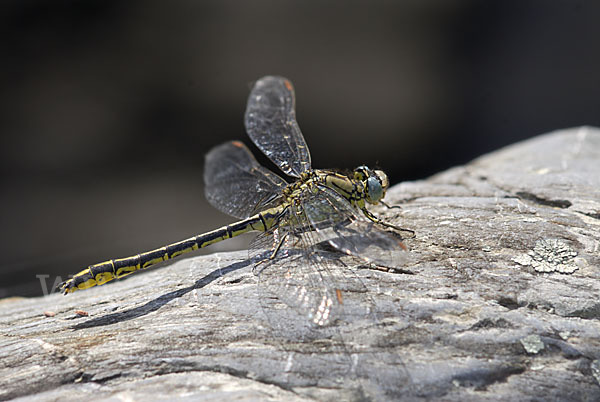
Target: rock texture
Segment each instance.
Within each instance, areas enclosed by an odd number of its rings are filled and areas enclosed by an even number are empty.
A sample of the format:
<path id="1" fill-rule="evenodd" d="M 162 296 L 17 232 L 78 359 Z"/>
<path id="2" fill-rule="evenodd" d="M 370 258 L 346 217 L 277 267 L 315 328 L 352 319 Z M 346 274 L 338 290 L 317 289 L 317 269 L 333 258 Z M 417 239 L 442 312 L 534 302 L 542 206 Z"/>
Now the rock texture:
<path id="1" fill-rule="evenodd" d="M 345 312 L 330 327 L 318 328 L 294 316 L 294 312 L 262 290 L 244 251 L 187 259 L 107 285 L 68 296 L 55 294 L 42 298 L 0 301 L 0 399 L 52 400 L 125 398 L 151 400 L 178 398 L 213 400 L 441 399 L 448 401 L 496 400 L 600 400 L 600 130 L 584 127 L 544 135 L 506 148 L 423 181 L 406 183 L 393 187 L 385 198 L 402 209 L 376 208 L 377 213 L 394 223 L 415 231 L 416 236 L 406 241 L 411 250 L 409 260 L 398 272 L 383 272 L 358 265 L 346 268 L 347 283 L 340 283 Z M 353 305 L 369 306 L 366 314 L 354 314 Z"/>

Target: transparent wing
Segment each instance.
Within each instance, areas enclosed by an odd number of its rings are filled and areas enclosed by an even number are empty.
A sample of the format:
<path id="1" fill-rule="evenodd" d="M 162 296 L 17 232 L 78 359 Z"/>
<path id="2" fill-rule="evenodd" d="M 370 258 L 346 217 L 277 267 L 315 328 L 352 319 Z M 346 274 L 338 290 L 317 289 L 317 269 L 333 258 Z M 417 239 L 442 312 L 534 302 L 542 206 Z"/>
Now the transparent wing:
<path id="1" fill-rule="evenodd" d="M 282 77 L 268 76 L 262 78 L 256 82 L 249 96 L 245 116 L 245 124 L 248 135 L 260 150 L 276 164 L 280 167 L 283 172 L 290 176 L 299 177 L 301 173 L 310 169 L 311 163 L 310 154 L 295 117 L 295 99 L 293 87 L 290 81 Z"/>
<path id="2" fill-rule="evenodd" d="M 348 201 L 333 190 L 323 186 L 319 186 L 319 191 L 315 193 L 310 192 L 303 203 L 303 210 L 313 226 L 319 233 L 321 237 L 326 240 L 337 249 L 345 253 L 382 266 L 393 268 L 398 267 L 407 261 L 408 255 L 400 237 L 395 233 L 381 229 L 351 205 Z"/>
<path id="3" fill-rule="evenodd" d="M 245 145 L 240 142 L 228 142 L 212 149 L 205 157 L 204 177 L 206 198 L 216 208 L 232 216 L 239 218 L 245 218 L 251 215 L 260 206 L 268 204 L 277 199 L 287 182 L 281 177 L 260 165 Z"/>
<path id="4" fill-rule="evenodd" d="M 309 369 L 315 379 L 335 374 L 343 379 L 345 389 L 358 383 L 354 372 L 357 361 L 351 357 L 352 350 L 345 341 L 342 334 L 348 332 L 348 325 L 365 328 L 365 320 L 371 323 L 374 319 L 367 313 L 373 310 L 371 303 L 364 301 L 369 298 L 361 282 L 354 282 L 351 275 L 344 275 L 346 268 L 338 258 L 343 255 L 336 251 L 330 252 L 319 248 L 320 240 L 317 233 L 311 230 L 310 222 L 297 211 L 290 211 L 288 218 L 293 219 L 282 223 L 277 229 L 258 236 L 251 246 L 254 257 L 261 261 L 254 267 L 259 280 L 258 285 L 261 309 L 266 317 L 274 339 L 279 341 L 289 354 L 285 364 L 285 372 L 305 373 Z"/>
<path id="5" fill-rule="evenodd" d="M 259 234 L 250 244 L 250 256 L 255 262 L 255 272 L 259 277 L 261 291 L 270 293 L 295 311 L 301 319 L 298 327 L 300 328 L 308 322 L 318 326 L 322 326 L 328 324 L 332 316 L 338 315 L 335 310 L 339 307 L 336 294 L 336 287 L 329 271 L 324 264 L 318 248 L 314 247 L 314 241 L 306 238 L 310 225 L 306 217 L 295 216 L 293 225 L 288 224 L 292 221 L 288 218 L 295 215 L 291 210 L 278 227 L 264 233 Z"/>
<path id="6" fill-rule="evenodd" d="M 370 353 L 364 346 L 363 336 L 367 330 L 379 335 L 372 337 L 385 342 L 397 334 L 397 327 L 380 326 L 377 306 L 364 285 L 351 268 L 345 265 L 344 260 L 354 258 L 335 251 L 327 251 L 329 244 L 335 244 L 335 248 L 349 253 L 350 248 L 357 247 L 353 231 L 369 230 L 371 246 L 385 244 L 373 237 L 372 226 L 356 215 L 353 207 L 344 199 L 339 199 L 334 191 L 331 195 L 325 188 L 315 195 L 309 190 L 298 196 L 298 204 L 292 204 L 275 228 L 258 236 L 250 246 L 251 256 L 256 262 L 255 271 L 259 279 L 260 304 L 271 328 L 274 338 L 283 340 L 284 346 L 289 352 L 285 365 L 285 372 L 305 372 L 307 366 L 317 379 L 321 377 L 321 371 L 326 370 L 328 375 L 334 373 L 344 380 L 344 387 L 358 386 L 359 391 L 366 386 L 386 386 L 404 384 L 411 387 L 411 378 L 406 370 L 401 356 Z M 381 377 L 376 368 L 384 361 L 395 369 Z M 378 234 L 386 240 L 398 244 L 398 239 L 379 230 Z M 391 244 L 382 247 L 402 247 Z M 322 364 L 315 364 L 315 359 L 321 360 Z M 352 249 L 357 254 L 362 250 Z M 310 211 L 311 219 L 305 211 Z M 310 355 L 310 363 L 305 359 Z"/>

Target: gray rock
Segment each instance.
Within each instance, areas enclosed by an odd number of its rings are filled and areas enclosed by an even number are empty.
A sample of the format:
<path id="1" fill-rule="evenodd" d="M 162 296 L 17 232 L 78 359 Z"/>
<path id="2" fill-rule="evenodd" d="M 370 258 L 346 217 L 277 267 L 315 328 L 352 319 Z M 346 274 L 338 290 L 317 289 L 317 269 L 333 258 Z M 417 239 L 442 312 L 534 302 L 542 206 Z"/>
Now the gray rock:
<path id="1" fill-rule="evenodd" d="M 402 209 L 374 209 L 389 221 L 415 231 L 416 236 L 405 241 L 411 249 L 407 263 L 395 272 L 383 272 L 358 264 L 345 268 L 343 282 L 337 283 L 343 295 L 339 318 L 327 327 L 315 327 L 272 296 L 253 274 L 245 251 L 190 258 L 104 286 L 66 296 L 55 294 L 43 298 L 2 300 L 0 304 L 0 400 L 21 397 L 26 400 L 121 399 L 279 400 L 442 399 L 446 401 L 493 400 L 600 400 L 599 368 L 600 350 L 600 130 L 584 127 L 544 135 L 506 148 L 425 180 L 397 185 L 389 191 L 386 200 Z"/>

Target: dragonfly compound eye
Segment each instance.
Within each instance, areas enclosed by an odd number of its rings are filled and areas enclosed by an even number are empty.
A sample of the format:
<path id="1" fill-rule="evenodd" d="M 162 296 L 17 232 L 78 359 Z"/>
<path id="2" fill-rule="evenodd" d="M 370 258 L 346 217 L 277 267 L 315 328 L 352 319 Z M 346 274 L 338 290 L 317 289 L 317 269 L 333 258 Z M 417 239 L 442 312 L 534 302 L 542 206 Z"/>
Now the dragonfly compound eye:
<path id="1" fill-rule="evenodd" d="M 367 179 L 367 189 L 368 201 L 372 203 L 376 203 L 380 201 L 383 197 L 384 193 L 384 188 L 383 190 L 382 184 L 378 178 L 374 176 L 372 176 Z"/>

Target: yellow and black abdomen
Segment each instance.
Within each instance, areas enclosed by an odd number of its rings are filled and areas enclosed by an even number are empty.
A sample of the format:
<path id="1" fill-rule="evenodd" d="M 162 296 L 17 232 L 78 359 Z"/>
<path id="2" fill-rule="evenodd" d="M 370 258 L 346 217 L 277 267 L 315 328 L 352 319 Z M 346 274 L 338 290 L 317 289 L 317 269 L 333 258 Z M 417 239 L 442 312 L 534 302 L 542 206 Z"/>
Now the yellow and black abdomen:
<path id="1" fill-rule="evenodd" d="M 138 254 L 127 258 L 115 259 L 92 265 L 76 274 L 70 279 L 58 285 L 59 289 L 65 294 L 71 293 L 77 290 L 82 290 L 106 283 L 117 278 L 123 277 L 161 262 L 174 258 L 178 256 L 242 234 L 253 230 L 264 231 L 274 224 L 273 216 L 277 215 L 269 211 L 254 216 L 239 222 L 175 243 L 150 251 Z"/>

